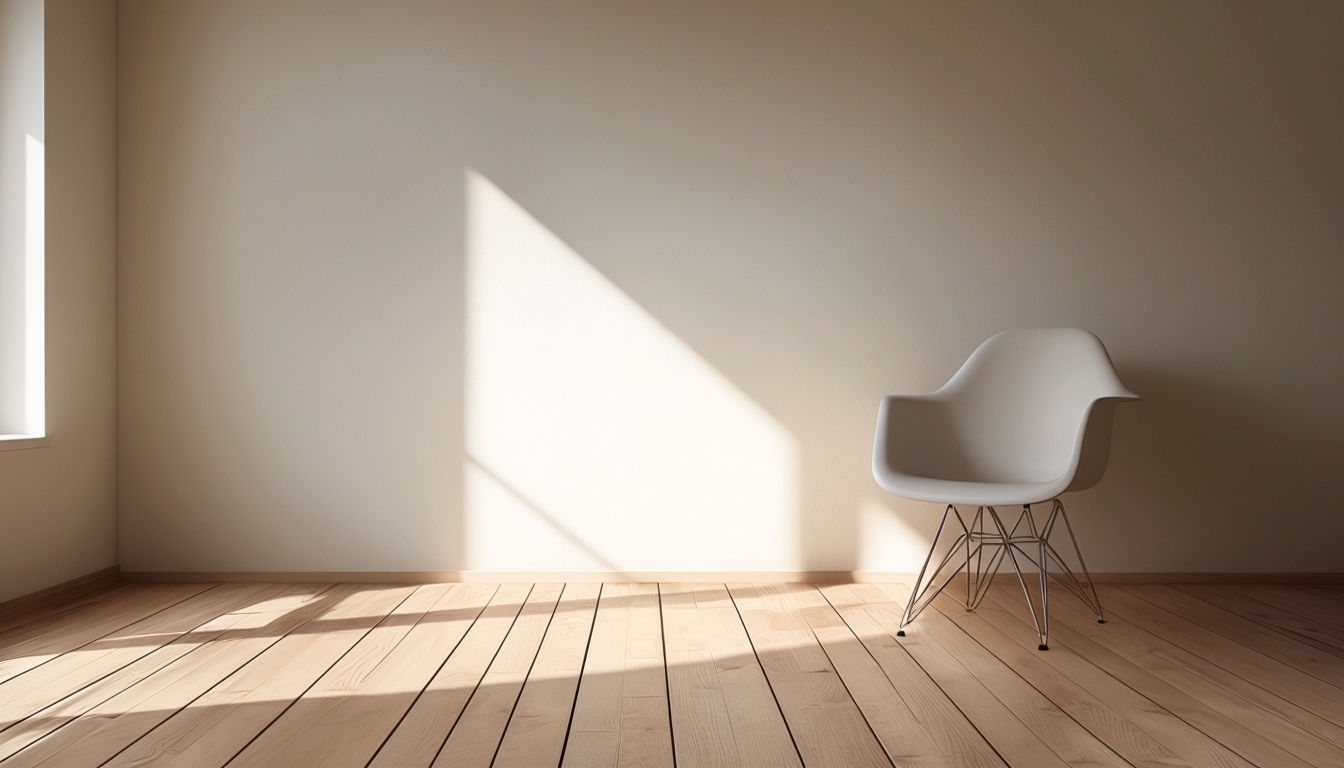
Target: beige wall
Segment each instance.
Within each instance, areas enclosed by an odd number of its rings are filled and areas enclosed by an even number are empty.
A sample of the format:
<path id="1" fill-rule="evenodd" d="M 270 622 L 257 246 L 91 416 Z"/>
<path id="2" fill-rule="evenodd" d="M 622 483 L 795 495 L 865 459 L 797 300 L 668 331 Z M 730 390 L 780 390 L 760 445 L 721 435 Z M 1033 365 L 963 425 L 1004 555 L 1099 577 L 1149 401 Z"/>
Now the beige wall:
<path id="1" fill-rule="evenodd" d="M 115 565 L 115 213 L 115 3 L 84 0 L 45 0 L 45 13 L 47 405 L 48 446 L 0 452 L 0 601 Z"/>
<path id="2" fill-rule="evenodd" d="M 913 570 L 939 510 L 883 495 L 867 470 L 877 398 L 938 387 L 980 340 L 1001 328 L 1070 325 L 1097 332 L 1143 404 L 1120 409 L 1109 477 L 1072 501 L 1073 518 L 1094 570 L 1337 571 L 1344 562 L 1344 518 L 1331 484 L 1344 456 L 1344 301 L 1343 49 L 1337 4 L 1206 3 L 450 2 L 323 0 L 123 0 L 119 7 L 119 520 L 122 566 L 128 570 L 817 569 Z"/>

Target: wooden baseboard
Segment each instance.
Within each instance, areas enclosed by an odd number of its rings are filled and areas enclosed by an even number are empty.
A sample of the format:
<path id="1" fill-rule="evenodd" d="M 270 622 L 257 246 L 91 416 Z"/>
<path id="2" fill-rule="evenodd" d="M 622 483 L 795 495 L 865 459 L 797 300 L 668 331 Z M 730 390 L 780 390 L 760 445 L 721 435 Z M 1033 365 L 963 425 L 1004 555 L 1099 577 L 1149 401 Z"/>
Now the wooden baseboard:
<path id="1" fill-rule="evenodd" d="M 1296 572 L 1103 572 L 1091 574 L 1093 581 L 1098 584 L 1127 585 L 1158 584 L 1272 584 L 1295 585 L 1335 585 L 1344 584 L 1344 573 Z M 913 581 L 915 574 L 909 573 L 860 571 L 852 574 L 853 581 L 884 583 L 897 582 L 908 583 Z M 994 576 L 995 580 L 1015 581 L 1016 577 L 1012 571 L 1001 571 Z M 1031 577 L 1035 577 L 1035 571 L 1030 571 Z"/>
<path id="2" fill-rule="evenodd" d="M 203 572 L 122 572 L 125 581 L 161 583 L 242 582 L 274 582 L 297 583 L 328 582 L 372 583 L 446 583 L 567 582 L 701 582 L 709 581 L 829 583 L 848 582 L 854 577 L 849 571 L 675 572 L 630 571 L 576 572 L 537 571 L 529 572 L 477 571 L 297 571 L 207 571 Z"/>
<path id="3" fill-rule="evenodd" d="M 91 593 L 111 588 L 122 581 L 119 566 L 112 566 L 29 594 L 0 603 L 0 622 L 5 622 L 19 615 L 33 610 L 63 603 Z"/>
<path id="4" fill-rule="evenodd" d="M 195 572 L 121 572 L 124 581 L 163 583 L 235 582 L 279 582 L 292 583 L 337 582 L 363 583 L 528 582 L 788 582 L 813 583 L 879 582 L 908 582 L 914 579 L 914 573 L 855 571 L 682 572 L 553 572 L 441 571 L 199 571 Z M 1216 584 L 1254 583 L 1287 584 L 1344 584 L 1344 573 L 1215 573 L 1193 572 L 1113 572 L 1092 574 L 1098 584 L 1164 584 L 1187 583 Z M 999 573 L 998 578 L 1014 578 L 1011 574 Z"/>
<path id="5" fill-rule="evenodd" d="M 1248 583 L 1298 585 L 1333 585 L 1344 584 L 1344 573 L 1298 572 L 1236 573 L 1210 572 L 1140 572 L 1134 573 L 1121 572 L 1093 574 L 1096 583 L 1117 584 L 1244 584 Z"/>

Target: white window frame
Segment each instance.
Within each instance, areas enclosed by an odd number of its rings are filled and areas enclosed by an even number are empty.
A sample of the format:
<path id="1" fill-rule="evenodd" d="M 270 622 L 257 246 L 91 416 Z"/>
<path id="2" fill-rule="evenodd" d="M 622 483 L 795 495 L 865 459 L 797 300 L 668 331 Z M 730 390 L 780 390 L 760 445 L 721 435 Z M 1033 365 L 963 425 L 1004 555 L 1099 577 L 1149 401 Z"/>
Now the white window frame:
<path id="1" fill-rule="evenodd" d="M 46 421 L 45 298 L 45 139 L 44 0 L 0 0 L 0 44 L 0 78 L 4 78 L 4 101 L 0 103 L 0 172 L 0 204 L 6 208 L 0 214 L 8 231 L 21 230 L 22 236 L 0 233 L 0 271 L 7 284 L 0 286 L 0 300 L 23 305 L 20 311 L 0 312 L 1 333 L 0 359 L 0 423 L 0 450 L 41 447 L 50 443 Z"/>

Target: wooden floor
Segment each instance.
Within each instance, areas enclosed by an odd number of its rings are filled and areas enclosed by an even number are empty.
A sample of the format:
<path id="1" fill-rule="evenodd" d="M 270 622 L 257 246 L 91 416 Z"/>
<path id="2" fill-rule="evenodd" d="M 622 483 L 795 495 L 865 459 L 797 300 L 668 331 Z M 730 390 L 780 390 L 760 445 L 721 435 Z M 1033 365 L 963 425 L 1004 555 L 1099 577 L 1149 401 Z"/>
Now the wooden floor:
<path id="1" fill-rule="evenodd" d="M 1040 652 L 1020 594 L 998 585 L 974 614 L 944 597 L 899 639 L 894 636 L 906 592 L 904 585 L 569 584 L 293 585 L 128 585 L 64 606 L 24 614 L 0 626 L 0 768 L 27 766 L 616 766 L 1176 766 L 1344 766 L 1344 588 L 1260 585 L 1103 587 L 1109 623 L 1101 626 L 1062 590 L 1051 605 L 1051 651 Z"/>

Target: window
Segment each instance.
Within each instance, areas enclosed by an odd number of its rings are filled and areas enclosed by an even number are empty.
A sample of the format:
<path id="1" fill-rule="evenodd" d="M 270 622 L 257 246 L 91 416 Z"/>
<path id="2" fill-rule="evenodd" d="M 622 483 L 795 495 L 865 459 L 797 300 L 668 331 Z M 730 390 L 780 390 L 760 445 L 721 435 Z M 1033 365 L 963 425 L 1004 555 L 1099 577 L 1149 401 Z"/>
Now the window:
<path id="1" fill-rule="evenodd" d="M 44 7 L 43 0 L 0 0 L 0 447 L 28 447 L 46 436 L 45 379 L 45 312 Z"/>

